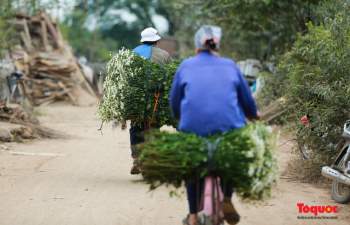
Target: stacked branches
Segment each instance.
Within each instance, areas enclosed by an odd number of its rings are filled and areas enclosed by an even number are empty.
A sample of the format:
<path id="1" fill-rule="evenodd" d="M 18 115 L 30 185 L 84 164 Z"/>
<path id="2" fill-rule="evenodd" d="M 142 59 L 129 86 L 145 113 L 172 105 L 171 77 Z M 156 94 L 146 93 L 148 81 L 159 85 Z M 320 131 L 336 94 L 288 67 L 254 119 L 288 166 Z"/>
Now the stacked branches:
<path id="1" fill-rule="evenodd" d="M 25 140 L 31 139 L 42 138 L 63 138 L 64 136 L 53 130 L 40 125 L 38 120 L 30 113 L 26 111 L 23 107 L 19 106 L 9 106 L 4 103 L 0 101 L 0 142 L 21 142 Z"/>
<path id="2" fill-rule="evenodd" d="M 34 16 L 29 16 L 21 14 L 17 14 L 10 22 L 17 35 L 16 36 L 19 41 L 20 45 L 14 46 L 10 49 L 12 58 L 15 63 L 16 69 L 21 71 L 25 75 L 23 79 L 24 83 L 23 94 L 35 105 L 46 104 L 58 100 L 69 100 L 74 104 L 81 105 L 86 99 L 81 100 L 80 97 L 87 92 L 91 95 L 90 102 L 94 101 L 92 96 L 96 96 L 91 88 L 89 83 L 86 81 L 82 70 L 68 45 L 63 38 L 57 24 L 46 14 L 42 12 Z"/>

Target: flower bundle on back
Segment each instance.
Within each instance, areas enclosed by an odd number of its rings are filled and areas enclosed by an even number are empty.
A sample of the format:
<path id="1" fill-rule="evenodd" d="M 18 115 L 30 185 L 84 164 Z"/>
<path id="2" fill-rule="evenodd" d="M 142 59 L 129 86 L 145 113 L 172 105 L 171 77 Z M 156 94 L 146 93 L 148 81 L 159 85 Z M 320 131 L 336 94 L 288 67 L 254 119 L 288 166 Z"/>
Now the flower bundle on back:
<path id="1" fill-rule="evenodd" d="M 174 125 L 175 121 L 172 118 L 168 103 L 168 98 L 169 92 L 174 75 L 178 66 L 177 62 L 170 63 L 165 65 L 158 65 L 138 56 L 131 51 L 123 48 L 111 59 L 107 65 L 107 76 L 104 83 L 104 88 L 103 99 L 99 106 L 98 114 L 103 122 L 108 122 L 113 120 L 121 122 L 122 121 L 131 120 L 136 124 L 144 125 L 145 121 L 150 124 L 155 122 L 156 126 L 169 125 Z"/>
<path id="2" fill-rule="evenodd" d="M 236 193 L 243 199 L 248 200 L 261 200 L 270 195 L 271 188 L 277 177 L 277 163 L 274 155 L 275 139 L 269 128 L 260 123 L 254 123 L 243 128 L 222 134 L 212 136 L 207 138 L 199 137 L 193 134 L 177 133 L 172 133 L 153 131 L 147 135 L 148 139 L 145 143 L 139 146 L 141 153 L 141 165 L 143 178 L 144 182 L 149 183 L 151 190 L 163 185 L 171 185 L 176 187 L 180 187 L 184 180 L 207 176 L 211 170 L 220 175 L 223 179 L 233 181 Z M 213 150 L 212 157 L 208 152 L 209 148 Z"/>

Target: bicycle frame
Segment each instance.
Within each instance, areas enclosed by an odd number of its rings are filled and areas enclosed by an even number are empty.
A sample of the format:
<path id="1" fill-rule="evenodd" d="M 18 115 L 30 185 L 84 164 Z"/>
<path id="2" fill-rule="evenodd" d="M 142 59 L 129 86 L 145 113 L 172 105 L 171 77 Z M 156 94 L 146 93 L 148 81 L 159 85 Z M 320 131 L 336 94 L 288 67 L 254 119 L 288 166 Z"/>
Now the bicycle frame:
<path id="1" fill-rule="evenodd" d="M 205 178 L 204 193 L 203 198 L 204 196 L 203 205 L 203 212 L 205 216 L 209 219 L 212 225 L 218 225 L 222 224 L 223 220 L 223 215 L 222 206 L 224 198 L 223 191 L 222 193 L 221 186 L 221 182 L 219 177 L 214 175 L 210 175 Z"/>

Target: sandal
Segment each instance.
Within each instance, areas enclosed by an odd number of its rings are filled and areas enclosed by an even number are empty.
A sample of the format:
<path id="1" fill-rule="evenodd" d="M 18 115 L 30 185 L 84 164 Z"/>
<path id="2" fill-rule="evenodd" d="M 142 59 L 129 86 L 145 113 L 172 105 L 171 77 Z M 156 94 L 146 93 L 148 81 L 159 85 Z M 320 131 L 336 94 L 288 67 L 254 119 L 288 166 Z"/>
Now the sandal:
<path id="1" fill-rule="evenodd" d="M 133 165 L 130 172 L 132 175 L 136 175 L 141 173 L 141 171 L 139 163 L 137 159 L 134 159 Z"/>
<path id="2" fill-rule="evenodd" d="M 188 215 L 182 220 L 182 224 L 185 225 L 190 225 L 189 220 L 189 215 Z"/>
<path id="3" fill-rule="evenodd" d="M 226 198 L 224 199 L 223 208 L 224 218 L 227 223 L 231 225 L 233 225 L 237 224 L 240 220 L 240 216 L 234 207 L 230 199 L 226 199 Z"/>
<path id="4" fill-rule="evenodd" d="M 188 215 L 182 220 L 182 224 L 185 225 L 190 225 L 189 220 L 189 215 Z M 202 222 L 202 218 L 200 216 L 200 214 L 197 222 L 197 225 L 204 225 Z"/>

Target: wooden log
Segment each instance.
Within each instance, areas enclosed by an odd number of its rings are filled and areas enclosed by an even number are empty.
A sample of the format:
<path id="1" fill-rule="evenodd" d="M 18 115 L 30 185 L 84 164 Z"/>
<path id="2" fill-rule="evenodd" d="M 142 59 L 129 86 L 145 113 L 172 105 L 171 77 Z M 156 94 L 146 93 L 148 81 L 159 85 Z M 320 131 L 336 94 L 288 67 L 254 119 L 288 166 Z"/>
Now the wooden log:
<path id="1" fill-rule="evenodd" d="M 33 101 L 32 96 L 28 93 L 27 89 L 29 88 L 26 85 L 25 81 L 22 78 L 19 82 L 19 85 L 22 95 L 27 98 L 29 104 L 32 105 Z"/>
<path id="2" fill-rule="evenodd" d="M 18 12 L 20 13 L 16 13 L 15 17 L 18 19 L 31 19 L 29 18 L 31 17 L 26 14 L 22 13 Z"/>
<path id="3" fill-rule="evenodd" d="M 51 102 L 56 100 L 56 95 L 52 95 L 43 99 L 36 99 L 35 101 L 35 105 L 38 106 L 48 102 Z"/>
<path id="4" fill-rule="evenodd" d="M 39 123 L 38 122 L 38 120 L 31 115 L 31 114 L 27 112 L 21 107 L 9 107 L 5 105 L 4 104 L 1 108 L 0 106 L 0 121 L 11 122 L 9 123 L 25 122 L 29 122 L 35 124 Z"/>
<path id="5" fill-rule="evenodd" d="M 36 83 L 36 84 L 45 86 L 52 89 L 60 89 L 60 85 L 59 84 L 55 82 L 50 79 L 38 79 L 24 78 L 25 81 L 28 81 Z"/>
<path id="6" fill-rule="evenodd" d="M 48 16 L 44 13 L 41 14 L 41 15 L 45 22 L 47 27 L 48 27 L 48 29 L 53 38 L 54 44 L 55 42 L 55 47 L 59 49 L 62 48 L 61 44 L 59 40 L 59 35 L 58 37 L 57 31 L 55 27 L 52 23 Z"/>
<path id="7" fill-rule="evenodd" d="M 42 40 L 44 47 L 45 50 L 48 51 L 49 51 L 49 45 L 47 33 L 47 27 L 45 23 L 45 21 L 41 21 L 41 34 Z"/>
<path id="8" fill-rule="evenodd" d="M 265 109 L 261 114 L 261 119 L 267 122 L 270 122 L 277 118 L 283 114 L 287 111 L 284 105 L 286 101 L 287 100 L 283 97 L 281 97 L 273 102 L 268 106 Z"/>
<path id="9" fill-rule="evenodd" d="M 75 65 L 77 71 L 76 75 L 77 73 L 80 84 L 81 83 L 83 88 L 92 96 L 96 96 L 96 94 L 94 90 L 92 88 L 90 84 L 86 79 L 85 75 L 84 75 L 83 71 L 79 65 L 77 60 L 75 59 L 76 64 Z"/>
<path id="10" fill-rule="evenodd" d="M 26 19 L 23 19 L 23 25 L 25 34 L 28 41 L 29 47 L 30 45 L 29 51 L 32 51 L 33 49 L 32 40 L 28 25 L 28 24 Z"/>
<path id="11" fill-rule="evenodd" d="M 22 123 L 17 123 L 19 124 L 29 128 L 32 130 L 33 130 L 34 134 L 41 138 L 66 138 L 67 136 L 61 133 L 49 128 L 42 126 L 38 124 L 27 123 L 25 122 L 20 122 Z"/>
<path id="12" fill-rule="evenodd" d="M 3 112 L 0 112 L 0 120 L 3 121 L 9 121 L 11 119 L 11 115 Z"/>
<path id="13" fill-rule="evenodd" d="M 58 82 L 58 85 L 65 91 L 67 91 L 67 95 L 68 95 L 73 104 L 73 105 L 77 105 L 77 102 L 74 96 L 72 95 L 71 90 L 67 89 L 63 83 L 62 82 Z"/>
<path id="14" fill-rule="evenodd" d="M 47 74 L 49 73 L 38 72 L 38 74 L 34 77 L 37 78 L 41 78 L 39 79 L 45 78 L 43 79 L 48 78 L 54 80 L 59 80 L 64 82 L 65 83 L 71 83 L 72 81 L 69 77 L 61 76 L 57 74 L 53 73 Z"/>
<path id="15" fill-rule="evenodd" d="M 13 139 L 15 141 L 21 142 L 23 138 L 24 139 L 33 139 L 37 137 L 35 135 L 33 129 L 27 126 L 23 127 L 24 126 L 17 128 L 13 129 L 10 131 Z"/>
<path id="16" fill-rule="evenodd" d="M 23 42 L 25 46 L 25 47 L 29 52 L 32 48 L 32 46 L 30 42 L 27 38 L 26 34 L 24 32 L 20 32 L 20 35 Z"/>
<path id="17" fill-rule="evenodd" d="M 44 12 L 40 12 L 39 14 L 32 16 L 29 18 L 32 23 L 41 23 L 42 19 L 42 18 L 41 14 Z"/>
<path id="18" fill-rule="evenodd" d="M 54 100 L 59 98 L 67 94 L 70 90 L 64 90 L 66 91 L 56 92 L 54 93 L 50 96 L 43 99 L 38 100 L 36 101 L 36 105 L 40 105 L 46 103 L 46 102 Z"/>
<path id="19" fill-rule="evenodd" d="M 62 47 L 64 47 L 66 45 L 62 34 L 60 29 L 58 29 L 56 28 L 57 33 L 58 35 L 58 39 L 61 46 Z M 54 25 L 57 27 L 57 24 Z"/>

